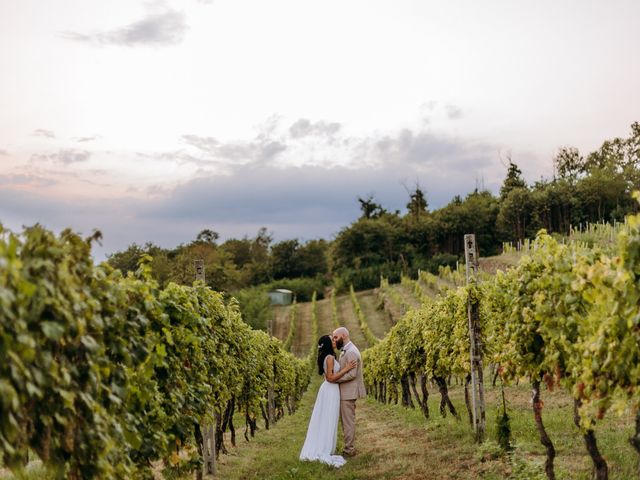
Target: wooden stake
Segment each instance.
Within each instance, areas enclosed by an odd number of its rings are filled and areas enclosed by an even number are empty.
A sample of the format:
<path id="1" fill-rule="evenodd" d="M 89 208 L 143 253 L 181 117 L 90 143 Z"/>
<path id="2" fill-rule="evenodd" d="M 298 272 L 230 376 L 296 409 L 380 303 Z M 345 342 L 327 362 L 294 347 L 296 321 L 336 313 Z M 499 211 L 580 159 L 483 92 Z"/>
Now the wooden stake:
<path id="1" fill-rule="evenodd" d="M 203 476 L 216 475 L 216 453 L 215 430 L 213 424 L 203 425 L 202 431 L 203 441 Z M 194 261 L 195 273 L 195 280 L 206 283 L 204 260 L 199 259 Z"/>
<path id="2" fill-rule="evenodd" d="M 472 418 L 476 439 L 479 443 L 484 440 L 486 430 L 483 377 L 483 371 L 481 334 L 478 302 L 468 298 L 468 318 L 470 342 Z M 478 251 L 475 236 L 474 234 L 468 234 L 464 236 L 466 271 L 466 279 L 467 285 L 477 282 L 478 260 Z"/>

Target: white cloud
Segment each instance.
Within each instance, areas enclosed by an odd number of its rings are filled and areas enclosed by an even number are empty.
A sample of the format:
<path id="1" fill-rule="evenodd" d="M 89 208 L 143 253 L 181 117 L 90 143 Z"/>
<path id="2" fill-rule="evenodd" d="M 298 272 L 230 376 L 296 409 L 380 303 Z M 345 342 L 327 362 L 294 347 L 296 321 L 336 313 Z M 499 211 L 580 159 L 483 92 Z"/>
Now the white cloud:
<path id="1" fill-rule="evenodd" d="M 179 44 L 183 41 L 188 28 L 185 14 L 179 11 L 169 9 L 159 13 L 152 12 L 143 18 L 125 26 L 106 31 L 90 33 L 67 32 L 62 35 L 65 39 L 96 45 L 112 45 L 132 47 L 139 46 L 163 46 Z"/>
<path id="2" fill-rule="evenodd" d="M 68 149 L 60 149 L 58 152 L 46 154 L 34 154 L 31 156 L 31 160 L 36 162 L 47 161 L 51 161 L 60 163 L 66 165 L 85 162 L 89 160 L 92 154 L 88 150 Z"/>
<path id="3" fill-rule="evenodd" d="M 38 129 L 34 130 L 32 135 L 34 136 L 48 138 L 48 139 L 52 139 L 56 138 L 56 136 L 54 132 L 50 130 L 44 129 Z"/>

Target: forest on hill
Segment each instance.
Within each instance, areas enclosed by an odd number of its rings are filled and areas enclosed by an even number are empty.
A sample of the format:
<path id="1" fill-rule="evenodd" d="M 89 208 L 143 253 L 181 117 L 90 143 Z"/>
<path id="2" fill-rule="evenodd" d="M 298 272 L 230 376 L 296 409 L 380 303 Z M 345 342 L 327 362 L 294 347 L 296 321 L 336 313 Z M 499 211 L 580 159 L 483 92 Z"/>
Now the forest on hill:
<path id="1" fill-rule="evenodd" d="M 401 274 L 415 274 L 418 269 L 436 272 L 440 265 L 454 265 L 462 252 L 462 238 L 465 233 L 475 232 L 482 257 L 501 252 L 503 242 L 516 242 L 532 237 L 542 228 L 553 234 L 566 235 L 573 226 L 594 222 L 620 222 L 628 214 L 637 212 L 637 204 L 631 195 L 640 188 L 640 122 L 634 122 L 627 137 L 607 140 L 596 150 L 585 155 L 573 147 L 561 147 L 554 158 L 551 176 L 528 184 L 518 164 L 512 158 L 507 162 L 504 180 L 497 196 L 486 190 L 476 190 L 464 196 L 457 195 L 444 207 L 431 210 L 428 203 L 428 193 L 418 184 L 409 192 L 405 211 L 389 211 L 372 196 L 355 197 L 360 205 L 362 216 L 340 230 L 333 240 L 318 239 L 302 242 L 298 238 L 275 242 L 267 228 L 261 228 L 254 237 L 232 238 L 221 242 L 215 229 L 205 229 L 190 243 L 165 249 L 151 242 L 142 246 L 134 244 L 109 256 L 108 262 L 125 273 L 136 269 L 141 255 L 151 255 L 153 276 L 162 286 L 171 281 L 189 285 L 194 277 L 193 259 L 204 259 L 207 284 L 215 290 L 231 293 L 238 298 L 245 311 L 252 308 L 260 312 L 260 306 L 249 306 L 260 292 L 272 287 L 292 288 L 301 300 L 309 300 L 314 289 L 322 296 L 323 288 L 331 284 L 345 292 L 352 284 L 357 291 L 378 286 L 381 274 L 394 282 L 399 280 Z M 264 320 L 248 314 L 250 323 L 264 327 Z M 260 301 L 264 304 L 267 300 L 263 294 Z"/>

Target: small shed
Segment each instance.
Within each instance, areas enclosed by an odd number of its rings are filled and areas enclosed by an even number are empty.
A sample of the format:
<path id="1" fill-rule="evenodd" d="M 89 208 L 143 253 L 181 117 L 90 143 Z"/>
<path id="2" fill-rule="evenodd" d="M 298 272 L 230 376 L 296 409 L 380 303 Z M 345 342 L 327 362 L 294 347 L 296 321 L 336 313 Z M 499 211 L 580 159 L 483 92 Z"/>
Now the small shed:
<path id="1" fill-rule="evenodd" d="M 293 293 L 291 290 L 283 289 L 277 289 L 269 292 L 268 293 L 270 300 L 271 305 L 290 305 L 293 300 Z"/>

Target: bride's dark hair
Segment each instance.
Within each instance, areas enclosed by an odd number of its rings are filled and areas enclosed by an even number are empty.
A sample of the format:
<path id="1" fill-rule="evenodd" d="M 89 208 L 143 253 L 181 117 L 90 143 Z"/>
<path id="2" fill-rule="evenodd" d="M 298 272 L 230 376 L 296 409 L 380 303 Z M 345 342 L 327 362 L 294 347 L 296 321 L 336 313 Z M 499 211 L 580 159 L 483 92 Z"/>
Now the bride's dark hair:
<path id="1" fill-rule="evenodd" d="M 318 371 L 321 376 L 324 372 L 324 361 L 327 356 L 331 355 L 335 355 L 332 344 L 331 336 L 327 335 L 323 335 L 318 341 L 318 357 L 317 361 L 318 367 Z"/>

